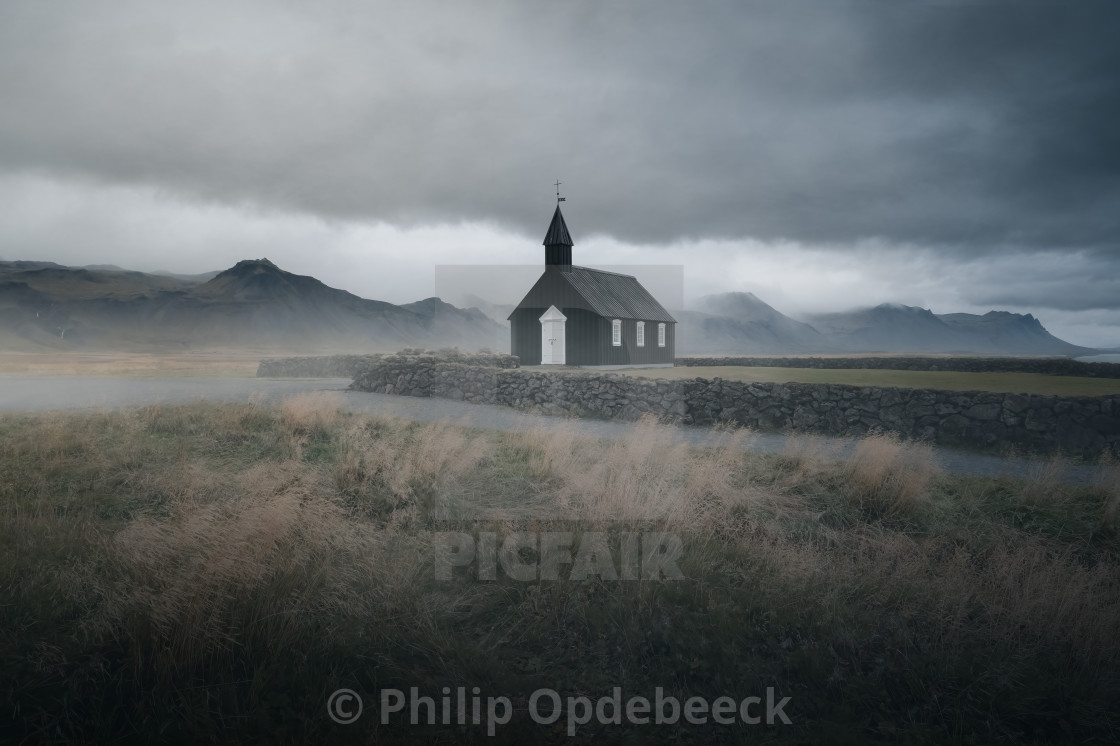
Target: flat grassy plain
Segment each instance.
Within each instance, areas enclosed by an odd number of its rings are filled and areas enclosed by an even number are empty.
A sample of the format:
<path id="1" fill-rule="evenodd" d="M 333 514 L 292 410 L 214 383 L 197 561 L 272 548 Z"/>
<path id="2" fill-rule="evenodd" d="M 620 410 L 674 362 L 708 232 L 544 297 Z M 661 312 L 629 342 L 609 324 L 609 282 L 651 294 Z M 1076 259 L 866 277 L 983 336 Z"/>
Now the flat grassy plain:
<path id="1" fill-rule="evenodd" d="M 101 376 L 171 377 L 232 378 L 255 376 L 259 361 L 263 355 L 259 353 L 219 350 L 176 353 L 142 353 L 120 352 L 98 353 L 48 352 L 0 352 L 0 373 L 13 373 L 52 376 Z"/>
<path id="2" fill-rule="evenodd" d="M 786 382 L 843 384 L 856 386 L 891 387 L 961 391 L 981 391 L 1066 396 L 1099 396 L 1120 394 L 1120 379 L 1095 378 L 1024 373 L 981 373 L 862 369 L 827 369 L 723 366 L 626 369 L 617 372 L 638 376 L 671 379 L 704 378 L 751 382 Z"/>
<path id="3" fill-rule="evenodd" d="M 886 386 L 963 391 L 985 391 L 1066 396 L 1099 396 L 1120 394 L 1120 379 L 1091 378 L 1021 373 L 963 373 L 959 372 L 784 368 L 727 366 L 620 370 L 615 372 L 638 376 L 676 379 L 701 377 L 751 382 L 783 382 L 828 383 L 861 386 Z M 86 375 L 157 377 L 242 378 L 255 376 L 259 362 L 263 357 L 283 357 L 309 353 L 274 351 L 240 351 L 217 349 L 174 353 L 0 352 L 0 372 L 51 376 Z M 560 369 L 551 372 L 570 373 L 578 371 Z M 321 354 L 343 354 L 347 351 Z"/>
<path id="4" fill-rule="evenodd" d="M 1091 486 L 1059 485 L 1053 464 L 1029 480 L 962 478 L 939 473 L 927 448 L 882 437 L 865 439 L 846 462 L 824 460 L 819 440 L 804 437 L 780 455 L 753 454 L 735 446 L 750 433 L 721 431 L 702 449 L 673 443 L 664 428 L 643 420 L 629 439 L 599 442 L 562 427 L 536 432 L 496 432 L 348 414 L 331 394 L 297 396 L 277 406 L 199 404 L 145 407 L 125 412 L 0 416 L 0 726 L 10 742 L 525 743 L 1009 743 L 1114 742 L 1120 722 L 1120 468 L 1105 462 Z M 450 579 L 437 580 L 434 561 L 440 532 L 508 534 L 570 531 L 576 548 L 600 531 L 616 546 L 625 532 L 667 532 L 681 538 L 680 580 L 573 579 L 562 566 L 558 580 L 478 580 L 475 567 L 456 567 Z M 583 725 L 571 740 L 564 725 L 536 725 L 525 714 L 527 694 L 542 687 L 595 701 L 617 687 L 629 696 L 721 697 L 788 696 L 790 725 Z M 511 698 L 516 716 L 488 740 L 484 726 L 378 726 L 376 691 L 414 686 L 437 701 L 444 686 Z M 366 716 L 351 726 L 336 725 L 326 714 L 327 698 L 343 686 L 367 697 Z"/>

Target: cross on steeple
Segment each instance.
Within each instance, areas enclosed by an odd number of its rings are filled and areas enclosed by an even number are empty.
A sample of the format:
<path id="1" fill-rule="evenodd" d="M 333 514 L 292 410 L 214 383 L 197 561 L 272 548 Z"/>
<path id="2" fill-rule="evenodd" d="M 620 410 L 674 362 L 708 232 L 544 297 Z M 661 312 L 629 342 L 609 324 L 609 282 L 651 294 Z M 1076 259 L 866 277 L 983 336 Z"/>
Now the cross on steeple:
<path id="1" fill-rule="evenodd" d="M 566 201 L 566 198 L 560 197 L 559 186 L 563 183 L 558 180 L 555 183 L 556 188 L 557 204 L 561 202 Z"/>

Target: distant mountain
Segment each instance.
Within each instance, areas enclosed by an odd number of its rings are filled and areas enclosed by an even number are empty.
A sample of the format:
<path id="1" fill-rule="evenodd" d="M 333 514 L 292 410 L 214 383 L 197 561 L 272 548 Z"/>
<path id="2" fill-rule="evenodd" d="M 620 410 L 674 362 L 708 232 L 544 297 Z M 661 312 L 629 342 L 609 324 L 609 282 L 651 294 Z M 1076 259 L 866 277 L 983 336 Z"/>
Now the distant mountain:
<path id="1" fill-rule="evenodd" d="M 407 346 L 457 346 L 468 351 L 508 340 L 508 332 L 476 310 L 463 311 L 433 298 L 404 306 L 363 298 L 328 286 L 312 277 L 288 273 L 267 260 L 245 260 L 201 283 L 178 277 L 117 270 L 96 270 L 17 262 L 0 263 L 0 348 L 104 349 L 179 349 L 187 347 L 250 347 L 255 349 L 304 350 L 350 349 L 360 351 L 394 350 Z"/>
<path id="2" fill-rule="evenodd" d="M 0 262 L 0 283 L 8 282 L 22 284 L 45 294 L 54 301 L 102 298 L 133 298 L 164 290 L 186 289 L 190 284 L 174 278 L 157 276 L 140 272 L 117 269 L 96 269 L 85 267 L 68 267 L 51 262 L 17 262 Z"/>
<path id="3" fill-rule="evenodd" d="M 679 354 L 778 354 L 824 352 L 834 351 L 832 342 L 811 326 L 784 315 L 750 293 L 735 292 L 703 297 L 697 303 L 695 309 L 676 313 L 679 324 L 677 334 Z"/>
<path id="4" fill-rule="evenodd" d="M 459 302 L 466 308 L 474 308 L 479 310 L 489 318 L 502 325 L 508 330 L 509 326 L 508 318 L 517 306 L 513 304 L 495 304 L 475 294 L 460 295 Z"/>
<path id="5" fill-rule="evenodd" d="M 816 314 L 799 321 L 786 316 L 750 293 L 725 293 L 701 298 L 693 309 L 678 313 L 678 351 L 682 354 L 740 354 L 949 353 L 962 354 L 1078 356 L 1092 354 L 1094 350 L 1070 344 L 1051 335 L 1034 316 L 998 311 L 978 315 L 961 313 L 938 315 L 928 309 L 894 304 L 887 304 L 840 313 Z"/>
<path id="6" fill-rule="evenodd" d="M 875 307 L 842 313 L 820 314 L 807 317 L 806 321 L 824 334 L 837 346 L 851 352 L 964 353 L 1075 356 L 1093 353 L 1092 349 L 1070 344 L 1051 335 L 1034 316 L 995 311 L 982 315 L 960 313 L 937 315 L 928 309 L 894 304 L 883 304 Z"/>
<path id="7" fill-rule="evenodd" d="M 82 349 L 87 350 L 172 350 L 193 347 L 232 347 L 312 353 L 318 351 L 388 351 L 412 346 L 509 349 L 509 327 L 505 320 L 513 307 L 491 304 L 481 298 L 469 297 L 470 308 L 462 309 L 434 297 L 402 305 L 367 299 L 328 286 L 313 277 L 288 273 L 266 259 L 241 261 L 225 271 L 195 275 L 133 272 L 106 265 L 76 268 L 50 262 L 0 261 L 0 350 Z M 693 309 L 677 313 L 679 354 L 959 353 L 1081 356 L 1098 352 L 1064 342 L 1050 334 L 1034 316 L 995 311 L 980 315 L 958 313 L 938 315 L 928 309 L 889 304 L 841 313 L 818 314 L 799 321 L 784 315 L 750 293 L 728 293 L 702 298 Z"/>
<path id="8" fill-rule="evenodd" d="M 65 265 L 61 265 L 53 262 L 27 261 L 12 261 L 0 260 L 0 274 L 7 269 L 23 270 L 28 269 L 59 268 L 66 268 Z"/>
<path id="9" fill-rule="evenodd" d="M 201 284 L 217 276 L 221 271 L 213 271 L 205 273 L 195 274 L 188 274 L 174 273 L 163 270 L 155 270 L 152 274 L 181 280 L 190 284 Z"/>
<path id="10" fill-rule="evenodd" d="M 814 327 L 833 338 L 840 345 L 848 350 L 874 352 L 891 351 L 906 347 L 912 352 L 964 352 L 958 333 L 929 310 L 916 307 L 888 304 L 884 304 L 871 308 L 861 309 L 840 313 L 818 314 L 806 318 Z"/>

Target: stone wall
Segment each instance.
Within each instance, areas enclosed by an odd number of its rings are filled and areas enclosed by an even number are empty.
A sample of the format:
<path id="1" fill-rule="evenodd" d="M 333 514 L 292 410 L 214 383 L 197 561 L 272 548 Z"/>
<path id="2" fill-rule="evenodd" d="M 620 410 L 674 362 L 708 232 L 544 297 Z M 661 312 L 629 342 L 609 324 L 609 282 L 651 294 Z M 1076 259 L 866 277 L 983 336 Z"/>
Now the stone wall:
<path id="1" fill-rule="evenodd" d="M 351 389 L 408 396 L 435 397 L 506 406 L 549 414 L 566 414 L 636 421 L 644 413 L 653 413 L 669 421 L 688 424 L 682 382 L 639 378 L 613 374 L 485 367 L 458 363 L 447 363 L 394 356 L 362 369 L 351 384 Z"/>
<path id="2" fill-rule="evenodd" d="M 873 430 L 885 430 L 943 445 L 993 450 L 1010 443 L 1027 451 L 1064 453 L 1092 457 L 1106 451 L 1120 456 L 1120 397 L 1062 397 L 973 392 L 959 392 L 819 384 L 748 383 L 715 379 L 666 380 L 577 371 L 547 371 L 468 364 L 405 356 L 388 356 L 360 370 L 351 389 L 411 396 L 438 397 L 509 406 L 522 410 L 633 421 L 648 412 L 669 423 L 704 425 L 730 423 L 763 430 L 786 430 L 844 436 L 861 435 Z"/>
<path id="3" fill-rule="evenodd" d="M 876 429 L 897 432 L 909 438 L 921 438 L 940 445 L 995 450 L 1008 443 L 1033 452 L 1061 451 L 1073 455 L 1093 457 L 1107 451 L 1120 456 L 1120 396 L 1092 397 L 1066 397 L 978 392 L 963 392 L 818 384 L 747 383 L 718 379 L 710 380 L 697 379 L 687 398 L 692 424 L 731 422 L 764 430 L 793 430 L 838 435 L 860 435 Z"/>
<path id="4" fill-rule="evenodd" d="M 811 368 L 826 369 L 874 369 L 969 372 L 1018 372 L 1090 377 L 1120 378 L 1120 363 L 1096 362 L 1083 362 L 1068 358 L 954 357 L 852 357 L 848 358 L 830 357 L 680 357 L 675 362 L 677 366 L 690 367 L 723 366 Z"/>

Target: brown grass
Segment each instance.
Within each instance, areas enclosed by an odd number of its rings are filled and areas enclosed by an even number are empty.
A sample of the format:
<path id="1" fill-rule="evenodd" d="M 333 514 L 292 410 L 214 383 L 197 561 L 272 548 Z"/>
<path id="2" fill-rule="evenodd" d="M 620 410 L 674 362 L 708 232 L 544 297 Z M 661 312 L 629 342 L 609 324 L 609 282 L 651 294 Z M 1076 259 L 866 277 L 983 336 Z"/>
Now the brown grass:
<path id="1" fill-rule="evenodd" d="M 1053 465 L 1041 466 L 1036 481 L 964 480 L 939 473 L 930 448 L 882 434 L 866 437 L 847 460 L 833 461 L 819 439 L 803 438 L 780 456 L 744 452 L 748 431 L 723 430 L 698 449 L 676 442 L 677 431 L 645 418 L 624 440 L 581 437 L 571 428 L 495 434 L 461 427 L 346 414 L 335 395 L 301 395 L 272 408 L 247 405 L 155 406 L 119 413 L 0 418 L 0 642 L 1 662 L 65 679 L 74 663 L 118 656 L 124 673 L 108 675 L 100 692 L 137 682 L 187 698 L 200 682 L 241 680 L 263 665 L 273 677 L 292 670 L 290 685 L 340 665 L 354 677 L 375 666 L 428 671 L 434 681 L 465 680 L 524 660 L 575 661 L 580 674 L 645 667 L 722 665 L 726 649 L 778 680 L 798 682 L 800 697 L 823 709 L 847 695 L 859 713 L 881 700 L 881 690 L 867 687 L 892 664 L 891 682 L 917 681 L 914 706 L 929 690 L 967 710 L 970 687 L 995 687 L 1022 697 L 1020 711 L 1029 712 L 1054 677 L 1070 688 L 1088 680 L 1108 695 L 1105 674 L 1120 665 L 1120 562 L 1115 529 L 1120 485 L 1116 463 L 1102 462 L 1096 484 L 1081 489 L 1062 484 Z M 526 526 L 564 530 L 672 530 L 684 538 L 686 582 L 647 585 L 433 583 L 431 530 L 524 530 Z M 43 712 L 52 713 L 64 696 L 51 688 Z M 975 706 L 982 722 L 996 706 L 985 700 Z M 1110 530 L 1070 519 L 1078 510 Z M 919 717 L 906 703 L 892 717 Z M 946 715 L 920 715 L 952 729 Z M 710 640 L 707 654 L 691 644 Z"/>
<path id="2" fill-rule="evenodd" d="M 796 434 L 788 437 L 783 447 L 782 456 L 789 461 L 792 471 L 785 479 L 792 486 L 811 482 L 827 471 L 829 463 L 835 459 L 829 457 L 829 449 L 822 437 L 817 435 Z"/>
<path id="3" fill-rule="evenodd" d="M 1020 499 L 1024 504 L 1035 507 L 1046 507 L 1052 505 L 1056 499 L 1060 499 L 1063 474 L 1066 470 L 1067 464 L 1061 454 L 1055 454 L 1043 462 L 1034 462 L 1028 468 L 1028 477 L 1020 494 Z"/>
<path id="4" fill-rule="evenodd" d="M 1093 483 L 1093 488 L 1102 500 L 1101 513 L 1101 523 L 1102 527 L 1115 533 L 1120 533 L 1120 464 L 1111 455 L 1105 455 L 1100 461 Z"/>
<path id="5" fill-rule="evenodd" d="M 394 525 L 357 522 L 333 484 L 331 467 L 309 464 L 301 458 L 309 439 L 339 427 L 341 415 L 332 396 L 299 396 L 276 407 L 277 445 L 290 458 L 249 464 L 231 460 L 219 449 L 211 459 L 177 445 L 158 454 L 143 442 L 143 433 L 188 433 L 177 441 L 195 440 L 212 429 L 234 438 L 247 434 L 267 413 L 252 407 L 145 407 L 131 415 L 49 416 L 33 421 L 25 439 L 5 442 L 5 463 L 14 469 L 31 468 L 37 476 L 3 486 L 3 532 L 14 552 L 9 561 L 24 559 L 35 572 L 15 575 L 28 594 L 35 591 L 33 584 L 48 582 L 82 610 L 81 635 L 90 640 L 117 639 L 129 645 L 135 677 L 150 672 L 162 683 L 229 662 L 247 634 L 265 641 L 279 655 L 302 648 L 310 635 L 329 646 L 323 635 L 344 634 L 347 626 L 329 623 L 330 619 L 395 620 L 408 617 L 410 625 L 423 625 L 427 612 L 412 591 L 428 544 L 419 536 L 402 534 Z M 58 494 L 57 473 L 69 471 L 74 484 L 115 485 L 96 504 Z M 83 478 L 72 472 L 76 463 L 89 475 Z M 104 520 L 109 508 L 123 519 Z M 143 493 L 144 501 L 129 500 L 130 493 Z"/>
<path id="6" fill-rule="evenodd" d="M 529 469 L 532 476 L 538 479 L 560 477 L 578 468 L 580 457 L 576 448 L 586 449 L 589 445 L 587 439 L 580 436 L 574 425 L 568 421 L 561 421 L 555 427 L 539 428 L 518 434 L 512 441 L 527 449 L 529 453 Z"/>
<path id="7" fill-rule="evenodd" d="M 749 435 L 744 431 L 728 431 L 714 434 L 707 445 L 697 449 L 675 439 L 675 429 L 660 424 L 648 415 L 635 424 L 628 438 L 600 441 L 577 435 L 573 428 L 565 426 L 508 435 L 506 442 L 527 452 L 530 476 L 547 482 L 552 497 L 549 505 L 540 506 L 543 510 L 593 524 L 658 522 L 673 526 L 684 526 L 719 505 L 727 506 L 743 499 L 744 493 L 737 482 L 741 475 L 742 443 Z"/>
<path id="8" fill-rule="evenodd" d="M 335 484 L 353 507 L 368 516 L 383 516 L 398 524 L 416 525 L 426 519 L 447 517 L 442 510 L 450 500 L 449 495 L 463 493 L 462 483 L 492 451 L 492 445 L 488 440 L 447 423 L 410 423 L 396 418 L 350 424 L 341 434 L 337 458 L 332 469 Z"/>
<path id="9" fill-rule="evenodd" d="M 886 514 L 912 510 L 928 497 L 931 479 L 939 472 L 931 447 L 927 444 L 901 441 L 895 434 L 873 434 L 862 439 L 857 445 L 848 463 L 846 498 L 855 508 Z"/>
<path id="10" fill-rule="evenodd" d="M 878 610 L 896 609 L 903 619 L 920 615 L 937 632 L 946 655 L 953 655 L 982 628 L 984 637 L 1002 644 L 1025 647 L 1065 642 L 1115 665 L 1120 659 L 1120 600 L 1117 596 L 1116 579 L 1120 564 L 1113 559 L 1086 565 L 1073 548 L 1057 546 L 1038 538 L 974 553 L 938 537 L 915 539 L 899 532 L 861 527 L 830 535 L 826 541 L 805 543 L 760 526 L 740 548 L 771 568 L 788 592 L 807 594 L 824 607 L 839 610 L 856 600 Z"/>
<path id="11" fill-rule="evenodd" d="M 223 350 L 208 351 L 201 350 L 195 352 L 158 354 L 153 353 L 106 352 L 102 353 L 82 352 L 42 352 L 36 353 L 0 352 L 0 372 L 41 376 L 107 376 L 231 378 L 255 376 L 262 354 Z"/>

